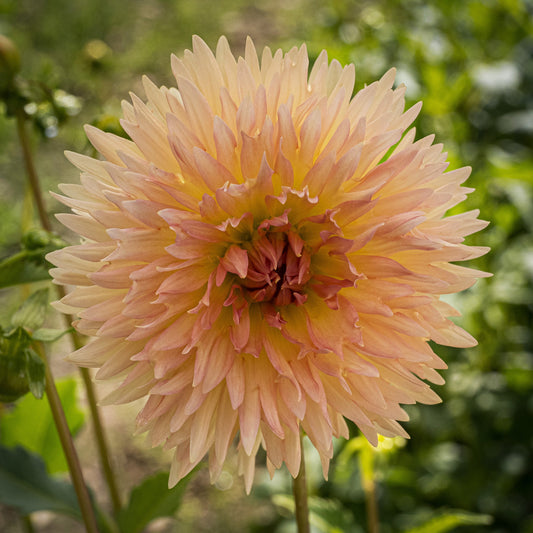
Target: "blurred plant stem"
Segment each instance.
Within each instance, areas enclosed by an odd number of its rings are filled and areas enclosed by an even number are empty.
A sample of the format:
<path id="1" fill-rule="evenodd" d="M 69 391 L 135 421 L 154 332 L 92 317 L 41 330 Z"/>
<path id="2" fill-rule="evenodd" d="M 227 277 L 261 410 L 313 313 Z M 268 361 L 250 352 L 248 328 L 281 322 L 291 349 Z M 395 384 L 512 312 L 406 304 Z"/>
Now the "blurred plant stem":
<path id="1" fill-rule="evenodd" d="M 85 387 L 98 449 L 101 467 L 106 480 L 114 512 L 116 515 L 121 507 L 120 497 L 112 468 L 105 434 L 98 409 L 96 397 L 89 370 L 81 367 L 80 371 Z M 32 193 L 38 212 L 40 223 L 45 230 L 51 231 L 51 224 L 44 205 L 40 183 L 33 159 L 30 142 L 26 129 L 25 121 L 26 117 L 23 108 L 19 107 L 16 113 L 17 129 Z M 75 330 L 71 330 L 70 335 L 74 349 L 80 349 L 84 344 L 80 336 Z M 65 289 L 61 286 L 56 286 L 59 298 L 65 297 Z M 71 328 L 72 317 L 63 314 L 67 328 Z"/>
<path id="2" fill-rule="evenodd" d="M 293 491 L 295 506 L 295 513 L 298 531 L 298 533 L 309 533 L 310 529 L 309 524 L 308 495 L 305 467 L 305 458 L 302 432 L 300 432 L 300 439 L 301 459 L 299 472 L 297 476 L 293 481 Z"/>
<path id="3" fill-rule="evenodd" d="M 25 515 L 21 517 L 21 521 L 23 526 L 23 529 L 25 533 L 35 533 L 35 530 L 32 523 L 30 515 Z"/>
<path id="4" fill-rule="evenodd" d="M 96 439 L 101 465 L 108 487 L 114 512 L 116 516 L 121 508 L 121 502 L 113 470 L 111 464 L 104 429 L 100 417 L 95 393 L 89 370 L 85 368 L 80 368 L 80 372 L 83 380 L 87 395 L 87 398 L 93 422 L 93 427 Z M 83 344 L 78 333 L 73 331 L 71 335 L 75 349 L 81 348 Z M 70 327 L 71 317 L 64 315 L 67 327 Z M 63 287 L 58 287 L 61 298 L 64 294 Z"/>
<path id="5" fill-rule="evenodd" d="M 39 354 L 45 365 L 45 388 L 47 397 L 55 424 L 68 465 L 71 479 L 77 495 L 83 520 L 88 533 L 98 533 L 96 519 L 89 495 L 87 487 L 84 481 L 83 474 L 66 419 L 50 368 L 43 344 L 39 342 L 34 342 L 34 348 Z"/>
<path id="6" fill-rule="evenodd" d="M 375 451 L 371 444 L 364 438 L 363 443 L 359 453 L 359 461 L 361 476 L 361 481 L 365 496 L 365 505 L 366 509 L 368 533 L 379 533 L 379 519 L 377 502 L 374 477 L 374 459 Z"/>
<path id="7" fill-rule="evenodd" d="M 23 153 L 25 165 L 34 201 L 38 212 L 40 222 L 44 230 L 51 231 L 51 225 L 47 215 L 43 200 L 39 181 L 32 155 L 30 142 L 26 131 L 25 122 L 25 114 L 22 107 L 18 107 L 16 114 L 17 130 Z"/>

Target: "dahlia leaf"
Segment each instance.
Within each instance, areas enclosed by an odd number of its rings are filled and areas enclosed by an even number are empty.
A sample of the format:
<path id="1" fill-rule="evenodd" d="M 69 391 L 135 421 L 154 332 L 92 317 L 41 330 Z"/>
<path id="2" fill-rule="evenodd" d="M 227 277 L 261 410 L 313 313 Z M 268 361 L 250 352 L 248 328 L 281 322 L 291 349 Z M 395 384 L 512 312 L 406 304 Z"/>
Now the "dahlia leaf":
<path id="1" fill-rule="evenodd" d="M 37 455 L 19 446 L 12 448 L 0 446 L 0 501 L 4 504 L 12 506 L 23 514 L 27 514 L 37 511 L 46 510 L 69 515 L 76 518 L 81 518 L 75 492 L 70 483 L 52 477 L 47 473 L 44 461 Z"/>
<path id="2" fill-rule="evenodd" d="M 27 395 L 16 403 L 13 409 L 4 412 L 0 420 L 0 441 L 2 445 L 11 447 L 20 446 L 44 458 L 48 472 L 52 473 L 61 472 L 66 472 L 68 469 L 54 423 L 48 402 L 38 400 L 31 395 Z M 78 404 L 75 379 L 70 378 L 63 380 L 57 380 L 56 384 L 61 401 L 64 408 L 68 424 L 72 435 L 76 435 L 83 425 L 85 417 Z"/>
<path id="3" fill-rule="evenodd" d="M 340 502 L 333 500 L 325 499 L 317 497 L 310 497 L 308 501 L 310 514 L 309 519 L 312 526 L 322 533 L 341 533 L 347 531 L 358 533 L 362 533 L 362 530 L 355 524 L 350 512 L 345 509 Z M 294 499 L 288 495 L 277 494 L 273 496 L 273 503 L 278 506 L 294 513 L 295 509 Z"/>
<path id="4" fill-rule="evenodd" d="M 11 329 L 8 333 L 2 332 L 0 347 L 0 351 L 4 356 L 21 358 L 23 353 L 28 347 L 31 341 L 31 338 L 26 330 L 20 326 L 15 329 Z"/>
<path id="5" fill-rule="evenodd" d="M 319 530 L 325 533 L 339 533 L 348 531 L 357 532 L 356 525 L 350 512 L 342 506 L 341 502 L 315 497 L 309 498 L 310 520 L 311 524 L 315 525 Z"/>
<path id="6" fill-rule="evenodd" d="M 450 510 L 430 519 L 420 526 L 408 530 L 404 533 L 445 533 L 454 530 L 457 526 L 478 525 L 488 525 L 492 523 L 492 517 L 489 515 L 472 513 L 464 511 L 456 511 Z"/>
<path id="7" fill-rule="evenodd" d="M 31 330 L 39 328 L 43 324 L 48 306 L 48 302 L 49 292 L 47 287 L 36 291 L 29 296 L 12 316 L 11 322 L 14 327 L 23 327 Z"/>
<path id="8" fill-rule="evenodd" d="M 46 342 L 54 342 L 56 341 L 66 334 L 74 330 L 71 328 L 64 330 L 65 329 L 43 328 L 39 328 L 32 333 L 32 339 L 37 341 Z"/>
<path id="9" fill-rule="evenodd" d="M 33 261 L 29 253 L 25 252 L 21 252 L 0 262 L 0 288 L 3 288 L 16 285 L 46 280 L 50 279 L 47 267 Z"/>
<path id="10" fill-rule="evenodd" d="M 13 402 L 26 394 L 29 390 L 25 352 L 29 342 L 29 338 L 26 332 L 22 328 L 18 328 L 7 335 L 0 327 L 0 402 Z"/>
<path id="11" fill-rule="evenodd" d="M 49 272 L 50 264 L 45 258 L 48 253 L 61 248 L 66 245 L 60 238 L 53 234 L 40 230 L 33 230 L 23 236 L 22 249 L 21 251 L 0 261 L 0 288 L 4 288 L 16 285 L 41 281 L 49 280 L 50 276 Z"/>
<path id="12" fill-rule="evenodd" d="M 167 516 L 172 517 L 180 507 L 186 487 L 194 472 L 194 471 L 180 481 L 178 485 L 169 490 L 168 485 L 168 473 L 164 472 L 160 472 L 146 479 L 138 486 L 132 490 L 128 504 L 120 513 L 118 517 L 118 522 L 121 531 L 132 533 L 138 533 L 142 531 L 149 522 L 157 518 Z"/>
<path id="13" fill-rule="evenodd" d="M 41 399 L 43 395 L 45 386 L 45 365 L 43 361 L 33 349 L 30 348 L 25 351 L 26 367 L 26 375 L 27 373 L 29 387 L 31 392 L 36 399 Z"/>

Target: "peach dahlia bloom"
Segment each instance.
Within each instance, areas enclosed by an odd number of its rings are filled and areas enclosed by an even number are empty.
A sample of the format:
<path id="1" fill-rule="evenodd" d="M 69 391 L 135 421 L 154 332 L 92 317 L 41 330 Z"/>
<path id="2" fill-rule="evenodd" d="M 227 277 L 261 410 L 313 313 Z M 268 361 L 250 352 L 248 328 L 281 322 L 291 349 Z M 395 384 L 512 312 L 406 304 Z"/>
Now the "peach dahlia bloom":
<path id="1" fill-rule="evenodd" d="M 428 341 L 459 347 L 474 346 L 475 340 L 446 317 L 459 314 L 439 296 L 465 289 L 484 273 L 451 263 L 481 256 L 488 249 L 463 245 L 463 237 L 486 226 L 475 211 L 444 217 L 471 189 L 460 187 L 471 171 L 466 167 L 446 173 L 446 155 L 430 136 L 415 142 L 415 130 L 409 127 L 420 110 L 420 103 L 404 111 L 404 86 L 393 89 L 394 70 L 352 96 L 355 74 L 353 64 L 344 68 L 322 51 L 310 72 L 306 46 L 284 53 L 265 48 L 260 60 L 250 39 L 243 57 L 235 59 L 224 36 L 213 53 L 200 38 L 193 38 L 193 50 L 171 60 L 177 88 L 158 87 L 144 77 L 147 103 L 135 96 L 123 106 L 123 126 L 131 141 L 86 126 L 87 135 L 103 160 L 71 153 L 67 157 L 81 170 L 81 185 L 62 185 L 60 198 L 74 213 L 57 215 L 62 223 L 82 237 L 81 243 L 50 254 L 55 282 L 75 288 L 56 305 L 61 311 L 78 314 L 77 331 L 95 338 L 69 358 L 84 367 L 99 367 L 96 379 L 121 378 L 107 403 L 146 399 L 137 421 L 140 431 L 148 431 L 153 444 L 175 450 L 168 484 L 174 485 L 208 453 L 212 481 L 219 475 L 229 451 L 235 447 L 247 490 L 251 487 L 258 447 L 264 447 L 271 475 L 284 461 L 293 477 L 300 466 L 299 432 L 303 430 L 320 454 L 325 476 L 333 452 L 332 437 L 349 437 L 345 418 L 353 421 L 372 444 L 378 436 L 408 435 L 398 422 L 409 419 L 399 404 L 434 403 L 440 400 L 425 382 L 444 383 L 437 370 L 447 366 L 430 348 Z"/>

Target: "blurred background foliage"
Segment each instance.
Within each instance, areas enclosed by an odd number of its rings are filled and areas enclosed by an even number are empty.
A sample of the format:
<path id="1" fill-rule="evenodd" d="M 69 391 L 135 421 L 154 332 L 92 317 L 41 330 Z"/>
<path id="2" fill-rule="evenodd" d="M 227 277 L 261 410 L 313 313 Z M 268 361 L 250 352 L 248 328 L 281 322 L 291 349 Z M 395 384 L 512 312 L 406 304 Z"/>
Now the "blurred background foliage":
<path id="1" fill-rule="evenodd" d="M 325 47 L 332 58 L 356 64 L 358 89 L 378 78 L 393 65 L 398 69 L 397 81 L 406 83 L 409 105 L 422 98 L 425 107 L 416 123 L 419 138 L 434 132 L 449 152 L 450 169 L 469 164 L 474 168 L 468 185 L 477 188 L 460 210 L 479 208 L 491 225 L 468 242 L 492 246 L 492 252 L 471 266 L 495 273 L 493 278 L 479 281 L 474 288 L 452 299 L 463 314 L 462 325 L 479 340 L 479 347 L 463 350 L 435 347 L 449 365 L 440 393 L 445 401 L 441 405 L 408 407 L 412 420 L 405 425 L 413 439 L 390 442 L 375 453 L 374 470 L 382 533 L 391 533 L 417 527 L 430 517 L 450 509 L 493 516 L 491 525 L 457 526 L 456 531 L 507 533 L 533 533 L 533 152 L 533 0 L 273 0 L 261 3 L 244 0 L 88 0 L 0 0 L 0 32 L 12 39 L 22 52 L 22 75 L 29 81 L 27 113 L 34 117 L 34 145 L 44 190 L 55 190 L 58 182 L 77 181 L 77 172 L 63 159 L 63 149 L 92 153 L 81 126 L 87 122 L 117 132 L 121 101 L 131 91 L 142 95 L 140 76 L 147 73 L 157 84 L 173 84 L 168 56 L 191 46 L 191 34 L 199 34 L 213 48 L 219 35 L 226 34 L 236 54 L 243 50 L 246 34 L 252 35 L 258 49 L 265 45 L 287 49 L 306 41 L 312 60 Z M 232 471 L 226 472 L 217 488 L 209 489 L 204 471 L 191 483 L 176 522 L 160 524 L 160 530 L 188 532 L 288 532 L 293 527 L 284 494 L 291 492 L 287 474 L 277 474 L 272 483 L 261 469 L 252 496 L 246 498 Z M 315 531 L 366 531 L 361 471 L 352 441 L 336 443 L 337 451 L 327 483 L 315 472 L 317 465 L 311 453 L 310 465 Z M 13 119 L 0 112 L 0 260 L 18 251 L 23 233 L 35 225 L 28 213 L 25 177 Z M 6 291 L 2 292 L 0 323 L 14 311 Z M 47 210 L 56 212 L 61 207 L 48 196 Z"/>

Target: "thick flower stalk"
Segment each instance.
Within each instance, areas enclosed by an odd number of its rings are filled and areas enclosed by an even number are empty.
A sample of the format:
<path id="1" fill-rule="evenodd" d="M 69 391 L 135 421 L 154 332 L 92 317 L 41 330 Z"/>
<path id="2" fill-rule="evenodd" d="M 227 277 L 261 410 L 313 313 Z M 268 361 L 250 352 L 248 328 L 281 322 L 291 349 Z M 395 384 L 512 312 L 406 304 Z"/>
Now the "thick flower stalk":
<path id="1" fill-rule="evenodd" d="M 468 288 L 483 273 L 451 263 L 481 256 L 487 248 L 465 246 L 462 238 L 486 226 L 475 211 L 444 217 L 470 190 L 461 186 L 471 170 L 463 168 L 446 173 L 446 155 L 430 136 L 415 142 L 415 129 L 409 129 L 421 106 L 404 110 L 404 87 L 393 88 L 394 70 L 352 96 L 355 74 L 353 64 L 343 68 L 322 51 L 310 72 L 306 46 L 288 52 L 264 50 L 260 62 L 252 41 L 248 39 L 244 58 L 234 59 L 225 37 L 219 40 L 215 55 L 200 38 L 193 38 L 193 51 L 171 61 L 178 88 L 157 87 L 145 77 L 146 104 L 133 94 L 131 104 L 124 103 L 122 124 L 131 141 L 87 126 L 87 135 L 104 160 L 71 153 L 67 157 L 82 171 L 80 185 L 62 185 L 60 198 L 74 213 L 57 215 L 61 222 L 82 237 L 82 243 L 50 254 L 55 282 L 75 287 L 57 306 L 61 311 L 78 314 L 77 330 L 95 339 L 69 357 L 75 364 L 99 368 L 96 379 L 121 378 L 107 402 L 147 401 L 136 419 L 140 430 L 149 432 L 153 444 L 176 450 L 168 482 L 173 486 L 208 454 L 212 480 L 218 478 L 229 451 L 236 448 L 247 491 L 252 485 L 257 449 L 263 445 L 271 475 L 284 461 L 293 477 L 300 467 L 300 433 L 303 429 L 321 456 L 325 476 L 333 452 L 332 437 L 349 437 L 345 418 L 353 421 L 374 445 L 378 436 L 408 435 L 398 422 L 409 419 L 399 404 L 436 403 L 440 399 L 423 380 L 444 383 L 437 370 L 447 366 L 430 348 L 428 341 L 459 347 L 474 346 L 475 340 L 446 317 L 459 314 L 439 296 Z"/>

